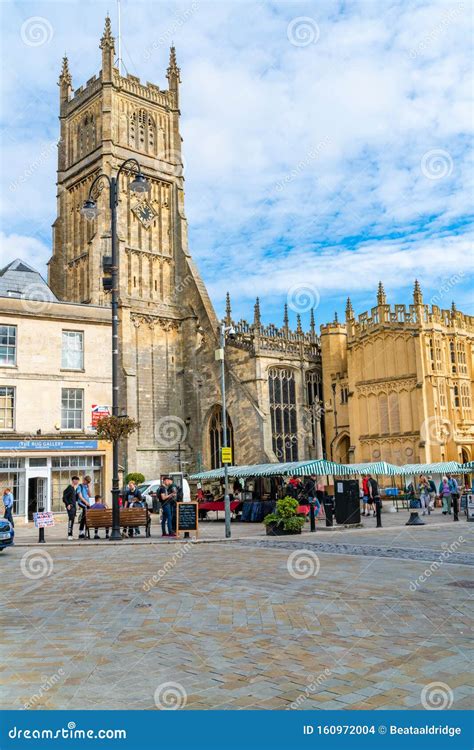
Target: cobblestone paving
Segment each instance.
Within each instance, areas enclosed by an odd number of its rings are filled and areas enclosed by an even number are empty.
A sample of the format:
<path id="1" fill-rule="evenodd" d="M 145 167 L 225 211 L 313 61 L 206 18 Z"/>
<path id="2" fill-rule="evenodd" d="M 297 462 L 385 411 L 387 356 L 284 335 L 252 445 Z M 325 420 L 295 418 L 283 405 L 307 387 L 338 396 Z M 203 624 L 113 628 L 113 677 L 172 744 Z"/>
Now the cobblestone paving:
<path id="1" fill-rule="evenodd" d="M 399 553 L 394 556 L 383 555 L 384 539 L 368 532 L 350 540 L 353 547 L 369 545 L 378 556 L 321 550 L 330 540 L 313 544 L 314 535 L 304 535 L 296 545 L 266 539 L 216 544 L 93 544 L 10 548 L 2 554 L 2 667 L 0 703 L 1 708 L 58 708 L 155 709 L 175 700 L 185 708 L 341 709 L 421 708 L 423 689 L 429 696 L 432 684 L 440 682 L 445 708 L 469 708 L 472 701 L 469 666 L 472 613 L 471 568 L 455 559 L 447 564 L 430 563 L 432 553 L 444 549 L 462 534 L 467 540 L 471 526 L 465 523 L 440 529 L 424 529 L 414 538 L 425 557 L 406 553 L 415 530 L 404 527 L 386 535 L 386 548 Z M 340 542 L 331 536 L 332 548 Z M 456 554 L 465 555 L 464 546 Z"/>
<path id="2" fill-rule="evenodd" d="M 408 560 L 417 560 L 433 562 L 440 559 L 440 550 L 377 546 L 366 544 L 362 545 L 329 543 L 321 542 L 314 539 L 309 540 L 306 537 L 299 541 L 239 540 L 237 544 L 245 546 L 265 548 L 304 549 L 308 547 L 318 553 L 328 553 L 346 555 L 355 555 L 385 558 L 394 558 Z M 443 560 L 446 564 L 474 566 L 474 553 L 449 552 Z"/>

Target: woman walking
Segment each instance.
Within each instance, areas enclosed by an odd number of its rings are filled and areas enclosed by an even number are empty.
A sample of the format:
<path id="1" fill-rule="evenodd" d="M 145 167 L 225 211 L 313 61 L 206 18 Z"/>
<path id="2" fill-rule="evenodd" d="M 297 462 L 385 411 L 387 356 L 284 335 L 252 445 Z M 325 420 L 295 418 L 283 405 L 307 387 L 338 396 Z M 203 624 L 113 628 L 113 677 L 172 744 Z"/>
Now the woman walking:
<path id="1" fill-rule="evenodd" d="M 426 515 L 426 511 L 430 515 L 430 488 L 429 481 L 425 475 L 420 476 L 419 487 L 420 498 L 422 510 L 422 515 Z"/>
<path id="2" fill-rule="evenodd" d="M 442 502 L 442 511 L 443 515 L 451 514 L 451 491 L 448 478 L 444 475 L 439 487 L 439 496 Z"/>

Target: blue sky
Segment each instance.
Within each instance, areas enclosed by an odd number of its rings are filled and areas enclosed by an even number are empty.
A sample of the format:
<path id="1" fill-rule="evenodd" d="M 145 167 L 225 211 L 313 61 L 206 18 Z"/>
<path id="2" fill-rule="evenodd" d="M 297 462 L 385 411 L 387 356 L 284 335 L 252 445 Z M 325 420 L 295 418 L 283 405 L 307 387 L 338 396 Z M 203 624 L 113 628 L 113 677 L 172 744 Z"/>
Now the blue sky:
<path id="1" fill-rule="evenodd" d="M 310 306 L 314 303 L 318 325 L 343 312 L 348 293 L 358 314 L 374 304 L 377 282 L 383 279 L 389 302 L 409 302 L 414 279 L 419 278 L 426 299 L 448 308 L 454 298 L 460 308 L 473 315 L 472 284 L 472 101 L 470 97 L 470 3 L 378 0 L 299 2 L 234 1 L 230 2 L 122 0 L 123 59 L 128 72 L 165 87 L 169 45 L 173 39 L 182 73 L 181 111 L 190 245 L 218 313 L 223 313 L 225 291 L 230 290 L 236 317 L 251 317 L 255 295 L 260 295 L 263 321 L 281 323 L 283 304 L 289 300 L 292 319 L 299 310 L 307 327 Z M 50 225 L 54 221 L 58 95 L 57 80 L 63 53 L 67 51 L 75 89 L 100 69 L 99 42 L 107 9 L 116 34 L 116 1 L 1 2 L 3 74 L 1 84 L 2 167 L 1 172 L 1 264 L 20 256 L 43 271 L 51 252 Z"/>

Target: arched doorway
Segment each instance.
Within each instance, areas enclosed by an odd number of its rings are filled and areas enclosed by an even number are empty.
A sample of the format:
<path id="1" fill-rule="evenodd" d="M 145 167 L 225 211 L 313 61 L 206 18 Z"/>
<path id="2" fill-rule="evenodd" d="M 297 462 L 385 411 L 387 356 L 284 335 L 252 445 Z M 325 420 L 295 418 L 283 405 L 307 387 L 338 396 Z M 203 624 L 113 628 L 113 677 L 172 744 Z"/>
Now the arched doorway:
<path id="1" fill-rule="evenodd" d="M 222 407 L 217 404 L 212 408 L 209 419 L 208 434 L 210 462 L 211 469 L 215 469 L 221 467 L 221 450 L 223 443 Z M 235 464 L 234 447 L 234 434 L 232 421 L 227 413 L 227 445 L 232 448 L 233 461 Z"/>
<path id="2" fill-rule="evenodd" d="M 343 435 L 336 443 L 334 450 L 334 462 L 346 464 L 350 462 L 349 454 L 350 446 L 350 439 L 348 435 Z"/>

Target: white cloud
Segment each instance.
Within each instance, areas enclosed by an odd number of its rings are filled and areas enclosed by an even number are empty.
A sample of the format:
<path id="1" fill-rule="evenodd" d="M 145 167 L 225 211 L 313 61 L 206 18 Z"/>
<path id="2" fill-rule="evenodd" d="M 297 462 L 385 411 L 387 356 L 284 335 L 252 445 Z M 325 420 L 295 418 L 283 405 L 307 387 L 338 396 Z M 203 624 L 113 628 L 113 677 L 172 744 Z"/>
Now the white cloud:
<path id="1" fill-rule="evenodd" d="M 322 310 L 326 299 L 347 288 L 372 289 L 380 277 L 394 293 L 405 293 L 416 274 L 431 291 L 438 289 L 451 263 L 466 266 L 467 230 L 463 226 L 469 211 L 472 165 L 467 153 L 471 119 L 469 79 L 469 3 L 434 0 L 399 0 L 389 3 L 355 2 L 214 2 L 193 1 L 159 3 L 122 1 L 122 21 L 125 62 L 131 73 L 164 86 L 170 34 L 174 38 L 183 80 L 181 98 L 183 145 L 186 162 L 186 201 L 191 248 L 220 310 L 226 287 L 238 289 L 237 312 L 244 312 L 255 293 L 262 293 L 264 311 L 284 301 L 286 278 L 295 284 L 311 275 L 322 286 Z M 48 18 L 55 32 L 50 42 L 42 47 L 24 47 L 19 34 L 27 6 L 9 6 L 4 30 L 10 76 L 4 76 L 2 95 L 10 118 L 3 123 L 12 141 L 4 158 L 1 182 L 6 205 L 2 214 L 5 231 L 39 236 L 44 246 L 55 216 L 54 155 L 37 168 L 14 199 L 8 190 L 12 172 L 25 170 L 43 145 L 57 137 L 57 77 L 64 48 L 68 50 L 74 86 L 81 85 L 100 69 L 99 39 L 103 29 L 104 4 L 92 4 L 85 15 L 82 3 L 37 2 L 33 15 Z M 320 31 L 317 43 L 298 48 L 287 41 L 288 22 L 301 15 L 314 18 Z M 424 154 L 435 149 L 447 151 L 453 163 L 452 173 L 442 179 L 428 179 L 420 169 Z"/>

